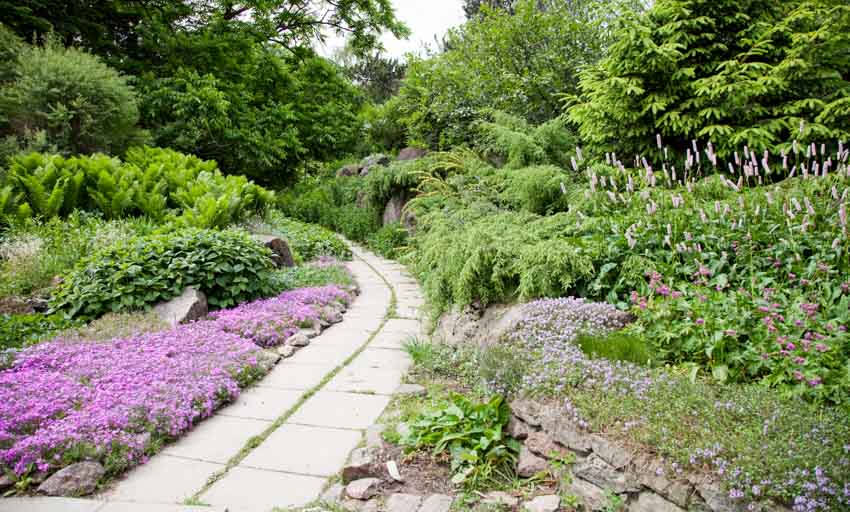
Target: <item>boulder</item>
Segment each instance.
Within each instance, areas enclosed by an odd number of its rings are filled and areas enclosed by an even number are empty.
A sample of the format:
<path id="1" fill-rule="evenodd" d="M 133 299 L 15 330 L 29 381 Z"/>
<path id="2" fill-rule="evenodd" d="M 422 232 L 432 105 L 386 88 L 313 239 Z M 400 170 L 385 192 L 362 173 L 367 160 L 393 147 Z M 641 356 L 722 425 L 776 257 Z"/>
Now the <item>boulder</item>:
<path id="1" fill-rule="evenodd" d="M 528 478 L 542 472 L 546 472 L 549 468 L 548 461 L 532 453 L 526 446 L 522 446 L 518 457 L 517 466 L 517 474 L 521 477 Z"/>
<path id="2" fill-rule="evenodd" d="M 428 151 L 425 149 L 410 147 L 406 147 L 400 151 L 396 160 L 399 161 L 404 161 L 415 160 L 427 155 Z"/>
<path id="3" fill-rule="evenodd" d="M 273 369 L 276 364 L 280 361 L 282 355 L 277 352 L 269 350 L 261 350 L 257 356 L 257 361 L 258 367 L 264 372 L 262 373 L 267 373 Z"/>
<path id="4" fill-rule="evenodd" d="M 572 450 L 581 454 L 586 454 L 590 453 L 592 446 L 590 436 L 583 431 L 581 427 L 570 418 L 562 413 L 558 407 L 548 409 L 542 420 L 542 429 L 546 431 L 556 442 Z"/>
<path id="5" fill-rule="evenodd" d="M 204 293 L 192 287 L 186 287 L 180 295 L 168 301 L 157 304 L 153 309 L 154 314 L 162 321 L 172 326 L 202 318 L 208 313 L 208 306 L 206 297 Z"/>
<path id="6" fill-rule="evenodd" d="M 353 481 L 346 486 L 346 495 L 351 498 L 358 500 L 365 501 L 371 498 L 377 494 L 381 485 L 382 481 L 376 478 L 365 478 Z"/>
<path id="7" fill-rule="evenodd" d="M 420 507 L 418 512 L 449 512 L 454 500 L 452 496 L 441 494 L 433 494 L 425 498 Z"/>
<path id="8" fill-rule="evenodd" d="M 525 306 L 521 304 L 517 305 L 505 305 L 495 304 L 485 308 L 474 305 L 468 306 L 460 310 L 454 310 L 441 316 L 435 330 L 434 338 L 450 345 L 457 345 L 473 343 L 481 347 L 491 346 L 499 342 L 514 326 L 518 320 L 522 317 Z"/>
<path id="9" fill-rule="evenodd" d="M 546 495 L 544 496 L 539 496 L 523 504 L 522 510 L 529 512 L 556 512 L 560 506 L 560 497 L 556 495 Z"/>
<path id="10" fill-rule="evenodd" d="M 599 435 L 590 435 L 590 439 L 592 451 L 617 469 L 623 469 L 632 462 L 633 455 L 622 446 L 612 442 Z"/>
<path id="11" fill-rule="evenodd" d="M 284 344 L 277 347 L 277 353 L 284 358 L 288 358 L 292 356 L 297 351 L 296 347 Z"/>
<path id="12" fill-rule="evenodd" d="M 343 483 L 347 484 L 356 480 L 368 478 L 373 478 L 379 476 L 379 472 L 376 469 L 375 461 L 370 452 L 367 448 L 356 448 L 350 455 L 349 460 L 343 468 L 342 473 L 342 479 Z"/>
<path id="13" fill-rule="evenodd" d="M 51 496 L 84 496 L 90 494 L 95 490 L 99 480 L 104 476 L 105 470 L 101 464 L 91 461 L 86 461 L 73 464 L 58 471 L 46 479 L 37 489 L 39 493 Z"/>
<path id="14" fill-rule="evenodd" d="M 729 497 L 718 482 L 711 480 L 707 477 L 700 478 L 696 478 L 694 482 L 696 490 L 707 506 L 713 512 L 736 512 L 742 509 Z"/>
<path id="15" fill-rule="evenodd" d="M 339 310 L 331 306 L 327 306 L 323 308 L 321 315 L 323 319 L 329 323 L 329 324 L 333 324 L 342 322 L 343 318 L 342 314 Z"/>
<path id="16" fill-rule="evenodd" d="M 605 510 L 608 504 L 608 498 L 605 493 L 604 489 L 584 480 L 577 478 L 572 478 L 566 489 L 566 492 L 577 497 L 584 508 L 585 512 L 593 512 Z"/>
<path id="17" fill-rule="evenodd" d="M 337 170 L 336 175 L 340 177 L 351 176 L 358 176 L 362 168 L 360 164 L 357 163 L 353 164 L 349 164 L 344 166 Z"/>
<path id="18" fill-rule="evenodd" d="M 535 431 L 525 423 L 514 416 L 512 414 L 507 424 L 505 431 L 511 437 L 518 440 L 523 440 L 527 438 L 530 433 Z"/>
<path id="19" fill-rule="evenodd" d="M 280 268 L 285 267 L 294 267 L 295 265 L 292 253 L 286 241 L 278 237 L 270 235 L 262 235 L 256 234 L 252 237 L 272 251 L 272 259 L 275 265 Z"/>
<path id="20" fill-rule="evenodd" d="M 293 347 L 302 347 L 310 345 L 310 338 L 302 333 L 299 332 L 289 337 L 285 342 L 285 344 Z"/>
<path id="21" fill-rule="evenodd" d="M 638 497 L 638 499 L 629 505 L 628 512 L 684 512 L 683 509 L 652 492 L 642 492 Z"/>
<path id="22" fill-rule="evenodd" d="M 368 156 L 361 161 L 361 168 L 359 174 L 361 176 L 365 176 L 369 174 L 370 171 L 376 167 L 388 165 L 391 161 L 390 157 L 381 153 Z"/>
<path id="23" fill-rule="evenodd" d="M 640 485 L 632 479 L 630 475 L 626 473 L 618 471 L 612 466 L 596 455 L 594 454 L 585 459 L 577 462 L 573 470 L 574 477 L 580 478 L 596 485 L 601 488 L 609 490 L 616 494 L 621 494 L 629 492 L 635 492 L 640 489 Z"/>
<path id="24" fill-rule="evenodd" d="M 417 512 L 422 502 L 422 497 L 416 495 L 400 493 L 394 493 L 387 498 L 386 505 L 386 512 Z"/>
<path id="25" fill-rule="evenodd" d="M 402 219 L 404 204 L 405 206 L 405 200 L 403 196 L 398 194 L 391 197 L 386 206 L 383 213 L 382 220 L 383 225 L 385 226 L 396 223 L 400 223 Z"/>
<path id="26" fill-rule="evenodd" d="M 485 505 L 498 506 L 515 507 L 519 503 L 519 499 L 512 495 L 502 491 L 492 491 L 483 495 L 481 503 Z"/>
<path id="27" fill-rule="evenodd" d="M 525 445 L 532 453 L 545 458 L 562 458 L 568 455 L 568 452 L 555 443 L 544 431 L 529 433 L 525 441 Z"/>

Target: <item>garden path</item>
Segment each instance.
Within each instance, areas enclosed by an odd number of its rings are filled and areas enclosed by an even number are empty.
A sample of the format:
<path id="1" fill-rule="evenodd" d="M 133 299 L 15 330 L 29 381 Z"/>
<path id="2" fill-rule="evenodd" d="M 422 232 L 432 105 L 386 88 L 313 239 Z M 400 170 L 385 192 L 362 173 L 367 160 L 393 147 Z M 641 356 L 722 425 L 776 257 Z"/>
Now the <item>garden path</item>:
<path id="1" fill-rule="evenodd" d="M 301 506 L 317 499 L 329 480 L 340 471 L 352 450 L 360 444 L 364 431 L 375 422 L 402 381 L 411 361 L 401 346 L 406 339 L 421 334 L 419 310 L 424 301 L 417 283 L 399 264 L 378 257 L 358 247 L 353 247 L 354 261 L 348 264 L 362 291 L 346 313 L 342 322 L 329 328 L 293 356 L 281 362 L 255 386 L 245 391 L 234 404 L 227 406 L 145 464 L 130 471 L 126 477 L 94 500 L 55 498 L 22 498 L 0 499 L 0 512 L 175 512 L 191 511 L 268 512 L 272 509 Z"/>

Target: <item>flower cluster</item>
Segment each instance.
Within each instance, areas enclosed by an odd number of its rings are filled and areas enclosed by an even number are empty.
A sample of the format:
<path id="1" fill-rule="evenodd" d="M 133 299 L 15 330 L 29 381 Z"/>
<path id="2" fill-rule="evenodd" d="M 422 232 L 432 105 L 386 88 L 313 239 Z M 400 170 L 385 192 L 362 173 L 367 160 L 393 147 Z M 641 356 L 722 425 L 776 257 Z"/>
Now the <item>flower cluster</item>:
<path id="1" fill-rule="evenodd" d="M 92 458 L 106 462 L 108 471 L 115 472 L 143 461 L 146 454 L 163 442 L 173 439 L 189 429 L 195 423 L 238 395 L 240 388 L 258 376 L 257 357 L 261 346 L 278 343 L 301 324 L 318 320 L 324 306 L 350 301 L 347 293 L 334 286 L 289 291 L 271 299 L 261 300 L 213 314 L 211 318 L 165 330 L 101 343 L 58 339 L 28 348 L 19 353 L 13 367 L 0 372 L 0 470 L 12 470 L 17 476 L 51 471 L 81 459 Z"/>

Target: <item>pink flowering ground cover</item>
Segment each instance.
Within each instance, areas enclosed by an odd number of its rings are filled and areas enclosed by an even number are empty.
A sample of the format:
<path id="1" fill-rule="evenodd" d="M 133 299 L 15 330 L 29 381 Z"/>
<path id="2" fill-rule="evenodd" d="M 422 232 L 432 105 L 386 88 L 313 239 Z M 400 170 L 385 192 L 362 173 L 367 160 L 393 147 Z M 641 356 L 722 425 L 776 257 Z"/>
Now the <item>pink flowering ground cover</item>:
<path id="1" fill-rule="evenodd" d="M 40 473 L 49 473 L 79 460 L 99 460 L 110 475 L 142 462 L 164 444 L 185 432 L 220 406 L 236 398 L 243 387 L 261 375 L 257 362 L 260 347 L 278 344 L 301 324 L 314 322 L 322 313 L 322 308 L 333 303 L 347 303 L 351 297 L 336 285 L 296 290 L 215 313 L 211 318 L 163 331 L 103 342 L 56 340 L 27 348 L 18 355 L 14 365 L 0 373 L 0 473 L 12 472 L 19 477 Z"/>

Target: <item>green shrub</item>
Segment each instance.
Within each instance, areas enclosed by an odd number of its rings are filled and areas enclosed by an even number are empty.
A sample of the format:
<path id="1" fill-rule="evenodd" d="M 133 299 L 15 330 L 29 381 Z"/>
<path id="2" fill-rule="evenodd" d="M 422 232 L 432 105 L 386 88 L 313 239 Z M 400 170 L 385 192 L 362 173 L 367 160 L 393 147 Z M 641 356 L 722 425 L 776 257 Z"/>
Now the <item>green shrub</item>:
<path id="1" fill-rule="evenodd" d="M 850 9 L 846 3 L 816 0 L 659 0 L 642 16 L 630 17 L 616 33 L 616 40 L 606 58 L 582 74 L 579 99 L 568 110 L 571 120 L 578 125 L 581 136 L 600 150 L 611 150 L 628 155 L 660 156 L 655 137 L 659 133 L 666 144 L 679 151 L 691 146 L 691 140 L 711 141 L 721 156 L 728 156 L 745 145 L 755 151 L 787 149 L 794 137 L 802 141 L 846 140 L 848 134 L 847 119 L 850 112 L 850 56 L 847 51 Z"/>
<path id="2" fill-rule="evenodd" d="M 502 171 L 496 175 L 495 179 L 500 187 L 504 187 L 500 195 L 500 200 L 511 209 L 525 211 L 542 215 L 569 210 L 569 197 L 568 192 L 572 189 L 573 175 L 558 167 L 546 165 Z"/>
<path id="3" fill-rule="evenodd" d="M 274 278 L 276 291 L 285 291 L 300 288 L 313 287 L 317 287 L 329 285 L 338 285 L 345 286 L 354 284 L 354 280 L 350 273 L 342 265 L 324 263 L 320 265 L 302 265 L 277 271 Z"/>
<path id="4" fill-rule="evenodd" d="M 145 147 L 129 149 L 125 162 L 102 155 L 65 158 L 61 156 L 35 153 L 12 158 L 6 180 L 7 201 L 0 200 L 6 214 L 23 218 L 34 216 L 45 218 L 66 216 L 77 209 L 98 212 L 108 219 L 142 215 L 160 222 L 173 221 L 179 226 L 200 227 L 224 227 L 261 210 L 272 201 L 271 193 L 240 176 L 223 176 L 217 169 L 215 162 L 205 161 L 167 149 Z"/>
<path id="5" fill-rule="evenodd" d="M 50 40 L 42 47 L 28 45 L 20 49 L 12 72 L 15 78 L 0 90 L 0 111 L 4 112 L 10 131 L 19 138 L 31 131 L 44 130 L 48 135 L 49 142 L 56 145 L 64 153 L 121 152 L 140 136 L 136 126 L 139 116 L 136 95 L 125 78 L 92 55 L 73 47 L 65 48 L 55 41 Z"/>
<path id="6" fill-rule="evenodd" d="M 286 239 L 291 249 L 307 262 L 320 256 L 330 256 L 345 259 L 351 259 L 351 252 L 346 245 L 336 234 L 324 227 L 314 224 L 302 222 L 286 217 L 278 210 L 270 210 L 262 222 L 253 224 L 252 229 L 259 232 L 280 236 Z"/>
<path id="7" fill-rule="evenodd" d="M 549 120 L 535 127 L 520 117 L 493 110 L 490 114 L 491 119 L 476 121 L 475 126 L 481 135 L 475 142 L 480 151 L 487 157 L 504 161 L 508 168 L 518 168 L 538 164 L 551 164 L 566 167 L 570 165 L 570 156 L 577 144 L 577 139 L 566 129 L 566 118 L 562 116 Z"/>
<path id="8" fill-rule="evenodd" d="M 59 332 L 79 323 L 69 320 L 61 315 L 48 315 L 35 313 L 33 314 L 18 314 L 10 315 L 4 314 L 0 315 L 0 352 L 6 349 L 23 347 L 52 337 Z"/>
<path id="9" fill-rule="evenodd" d="M 376 252 L 386 258 L 394 259 L 398 258 L 401 253 L 401 249 L 405 246 L 408 238 L 408 234 L 406 229 L 398 223 L 394 223 L 381 227 L 366 240 L 368 247 Z"/>
<path id="10" fill-rule="evenodd" d="M 487 486 L 510 481 L 513 476 L 513 468 L 521 444 L 502 431 L 510 418 L 510 409 L 500 396 L 483 403 L 476 403 L 460 394 L 453 394 L 448 400 L 423 413 L 410 424 L 410 430 L 399 442 L 409 450 L 430 448 L 434 456 L 446 454 L 451 456 L 452 482 L 472 488 L 483 488 Z"/>
<path id="11" fill-rule="evenodd" d="M 245 232 L 184 229 L 170 234 L 139 237 L 115 244 L 82 260 L 58 288 L 50 302 L 52 310 L 62 312 L 69 317 L 93 318 L 109 312 L 145 309 L 155 303 L 178 296 L 186 286 L 194 286 L 204 292 L 210 305 L 214 307 L 226 307 L 274 293 L 272 265 L 270 251 L 253 240 Z"/>

